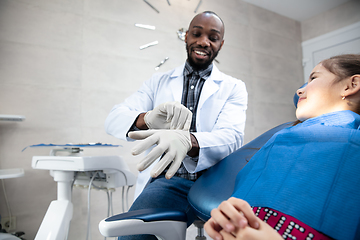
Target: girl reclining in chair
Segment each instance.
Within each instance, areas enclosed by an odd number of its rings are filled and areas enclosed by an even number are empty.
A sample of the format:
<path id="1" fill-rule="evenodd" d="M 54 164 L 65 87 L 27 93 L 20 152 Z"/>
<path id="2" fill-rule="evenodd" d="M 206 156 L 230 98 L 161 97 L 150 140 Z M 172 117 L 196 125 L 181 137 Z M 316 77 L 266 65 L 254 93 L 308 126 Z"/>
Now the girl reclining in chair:
<path id="1" fill-rule="evenodd" d="M 231 198 L 221 203 L 217 209 L 212 210 L 211 217 L 205 225 L 205 229 L 210 237 L 221 240 L 244 239 L 248 240 L 283 239 L 360 239 L 360 103 L 360 55 L 349 54 L 333 57 L 323 61 L 315 67 L 310 75 L 307 86 L 296 91 L 299 97 L 296 114 L 300 123 L 278 132 L 258 151 L 244 168 L 238 173 L 234 192 Z"/>

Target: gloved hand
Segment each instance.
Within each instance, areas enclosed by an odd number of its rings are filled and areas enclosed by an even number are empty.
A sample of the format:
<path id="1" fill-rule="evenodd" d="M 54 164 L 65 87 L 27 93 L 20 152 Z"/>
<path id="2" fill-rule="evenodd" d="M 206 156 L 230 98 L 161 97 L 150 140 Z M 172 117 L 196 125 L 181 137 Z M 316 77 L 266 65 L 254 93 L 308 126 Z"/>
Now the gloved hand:
<path id="1" fill-rule="evenodd" d="M 192 117 L 192 112 L 179 102 L 168 102 L 161 104 L 156 107 L 151 111 L 147 112 L 144 117 L 144 120 L 149 129 L 170 129 L 189 130 L 191 125 Z"/>
<path id="2" fill-rule="evenodd" d="M 150 174 L 154 178 L 161 174 L 170 163 L 171 165 L 165 176 L 168 180 L 174 175 L 179 168 L 187 153 L 192 147 L 189 131 L 179 130 L 145 130 L 143 131 L 139 131 L 129 132 L 128 136 L 133 139 L 140 140 L 145 139 L 142 141 L 132 149 L 132 154 L 137 155 L 141 153 L 152 146 L 152 145 L 157 144 L 143 160 L 137 164 L 138 171 L 143 171 L 148 167 L 158 158 L 164 153 L 166 153 L 153 168 Z"/>

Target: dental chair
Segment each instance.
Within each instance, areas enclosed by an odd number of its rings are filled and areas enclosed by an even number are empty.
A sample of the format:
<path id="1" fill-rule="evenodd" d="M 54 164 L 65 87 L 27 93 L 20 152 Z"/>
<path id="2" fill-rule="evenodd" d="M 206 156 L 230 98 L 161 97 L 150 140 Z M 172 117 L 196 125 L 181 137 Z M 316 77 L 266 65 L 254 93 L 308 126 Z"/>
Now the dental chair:
<path id="1" fill-rule="evenodd" d="M 203 225 L 210 217 L 211 210 L 218 207 L 221 202 L 227 200 L 232 194 L 234 189 L 236 177 L 238 173 L 258 150 L 277 132 L 283 129 L 291 126 L 294 122 L 288 122 L 280 125 L 267 131 L 231 154 L 209 169 L 197 180 L 191 188 L 188 195 L 188 201 L 198 219 L 193 223 L 198 229 L 198 235 L 195 240 L 202 240 L 207 238 L 203 234 Z M 142 209 L 112 216 L 103 220 L 99 224 L 99 229 L 101 234 L 106 237 L 113 237 L 142 234 L 152 234 L 163 240 L 186 240 L 187 219 L 186 214 L 178 210 L 170 209 Z M 293 100 L 296 108 L 298 97 L 296 93 Z"/>

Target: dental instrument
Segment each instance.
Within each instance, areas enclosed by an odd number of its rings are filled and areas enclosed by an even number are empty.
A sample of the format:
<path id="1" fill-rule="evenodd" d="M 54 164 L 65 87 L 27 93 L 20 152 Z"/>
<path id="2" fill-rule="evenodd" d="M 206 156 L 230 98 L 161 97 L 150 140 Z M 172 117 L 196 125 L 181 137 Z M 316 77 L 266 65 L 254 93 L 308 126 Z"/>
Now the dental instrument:
<path id="1" fill-rule="evenodd" d="M 146 3 L 153 9 L 158 13 L 160 12 L 152 5 L 146 0 L 142 0 Z"/>
<path id="2" fill-rule="evenodd" d="M 147 48 L 151 46 L 157 45 L 158 43 L 158 41 L 155 41 L 141 46 L 140 47 L 139 46 L 140 50 Z"/>
<path id="3" fill-rule="evenodd" d="M 25 120 L 25 116 L 19 115 L 12 115 L 4 114 L 0 114 L 0 121 L 23 121 Z"/>
<path id="4" fill-rule="evenodd" d="M 198 9 L 202 2 L 202 0 L 200 0 L 194 12 L 195 13 L 196 13 Z"/>
<path id="5" fill-rule="evenodd" d="M 136 28 L 137 27 L 143 28 L 151 30 L 155 30 L 155 26 L 148 25 L 142 24 L 135 24 Z"/>
<path id="6" fill-rule="evenodd" d="M 155 67 L 156 72 L 160 67 L 162 65 L 170 58 L 168 57 L 165 58 L 165 59 L 160 62 L 160 64 Z"/>

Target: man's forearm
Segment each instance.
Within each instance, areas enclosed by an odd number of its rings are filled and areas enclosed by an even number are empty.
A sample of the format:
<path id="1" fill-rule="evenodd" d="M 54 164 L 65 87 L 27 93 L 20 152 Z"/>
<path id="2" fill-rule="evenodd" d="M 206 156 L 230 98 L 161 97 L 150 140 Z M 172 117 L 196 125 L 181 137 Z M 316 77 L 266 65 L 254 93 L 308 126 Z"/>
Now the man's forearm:
<path id="1" fill-rule="evenodd" d="M 148 128 L 145 122 L 144 117 L 146 113 L 140 113 L 138 117 L 135 124 L 136 127 L 141 130 L 147 130 Z"/>
<path id="2" fill-rule="evenodd" d="M 195 157 L 199 155 L 199 150 L 200 148 L 198 142 L 196 138 L 193 134 L 190 134 L 191 141 L 192 145 L 192 147 L 188 153 L 186 154 L 191 157 Z"/>

